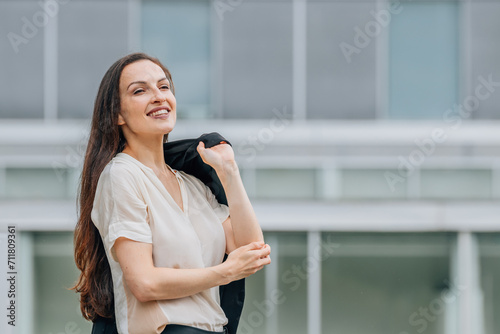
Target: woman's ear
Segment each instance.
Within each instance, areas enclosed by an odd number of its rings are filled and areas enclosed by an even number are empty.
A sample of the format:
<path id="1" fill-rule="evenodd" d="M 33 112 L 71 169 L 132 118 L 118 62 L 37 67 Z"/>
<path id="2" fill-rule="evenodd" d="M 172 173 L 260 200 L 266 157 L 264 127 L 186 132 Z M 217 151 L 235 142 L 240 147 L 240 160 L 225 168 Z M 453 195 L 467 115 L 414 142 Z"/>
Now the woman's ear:
<path id="1" fill-rule="evenodd" d="M 119 113 L 118 118 L 118 122 L 117 124 L 121 126 L 122 125 L 126 124 L 124 119 L 122 115 L 120 114 L 122 113 Z"/>

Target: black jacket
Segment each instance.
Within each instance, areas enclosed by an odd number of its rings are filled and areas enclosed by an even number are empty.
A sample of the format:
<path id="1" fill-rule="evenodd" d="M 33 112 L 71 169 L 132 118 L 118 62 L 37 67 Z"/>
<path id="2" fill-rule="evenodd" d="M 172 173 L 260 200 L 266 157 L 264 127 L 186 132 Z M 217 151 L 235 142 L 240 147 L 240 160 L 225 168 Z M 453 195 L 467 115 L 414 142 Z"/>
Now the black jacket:
<path id="1" fill-rule="evenodd" d="M 230 143 L 218 133 L 212 132 L 213 133 L 204 134 L 195 139 L 188 139 L 180 140 L 164 143 L 164 153 L 165 161 L 172 169 L 181 170 L 198 178 L 212 190 L 219 203 L 228 205 L 227 199 L 221 183 L 214 169 L 208 165 L 204 163 L 196 149 L 200 141 L 204 142 L 206 148 L 212 147 L 224 141 L 230 145 Z M 232 282 L 219 288 L 221 306 L 225 313 L 229 323 L 225 326 L 229 334 L 236 334 L 237 328 L 242 311 L 245 295 L 245 279 Z M 110 319 L 98 318 L 94 323 L 92 330 L 92 334 L 117 334 L 115 319 Z"/>
<path id="2" fill-rule="evenodd" d="M 206 149 L 215 146 L 223 141 L 231 145 L 227 140 L 218 133 L 212 132 L 213 133 L 204 134 L 195 139 L 187 139 L 164 143 L 164 154 L 166 163 L 172 168 L 183 171 L 196 177 L 209 187 L 216 197 L 219 203 L 228 205 L 225 193 L 221 183 L 214 169 L 207 164 L 205 164 L 196 149 L 200 141 L 204 142 Z M 225 313 L 228 320 L 227 328 L 229 334 L 236 334 L 236 332 L 243 306 L 245 294 L 245 286 L 244 279 L 232 282 L 219 288 L 221 306 Z"/>

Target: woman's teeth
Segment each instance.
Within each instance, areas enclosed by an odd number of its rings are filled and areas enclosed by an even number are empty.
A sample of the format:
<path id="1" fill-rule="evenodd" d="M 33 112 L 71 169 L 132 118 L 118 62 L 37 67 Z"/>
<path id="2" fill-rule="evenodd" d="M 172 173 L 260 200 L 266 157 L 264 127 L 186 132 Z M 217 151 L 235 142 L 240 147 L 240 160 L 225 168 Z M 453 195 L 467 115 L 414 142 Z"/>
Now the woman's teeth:
<path id="1" fill-rule="evenodd" d="M 152 116 L 153 117 L 165 114 L 168 114 L 168 111 L 165 109 L 161 109 L 163 110 L 159 110 L 155 112 L 149 114 L 148 116 Z"/>

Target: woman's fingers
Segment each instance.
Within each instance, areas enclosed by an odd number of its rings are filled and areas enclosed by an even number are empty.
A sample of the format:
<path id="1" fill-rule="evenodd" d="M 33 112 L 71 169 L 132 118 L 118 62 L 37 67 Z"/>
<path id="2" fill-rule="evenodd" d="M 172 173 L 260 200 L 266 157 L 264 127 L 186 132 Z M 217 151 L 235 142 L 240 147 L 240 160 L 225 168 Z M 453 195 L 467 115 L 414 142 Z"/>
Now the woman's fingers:
<path id="1" fill-rule="evenodd" d="M 265 244 L 259 249 L 253 249 L 248 252 L 251 256 L 252 257 L 251 266 L 256 267 L 257 267 L 259 271 L 262 267 L 271 263 L 270 252 L 271 250 L 269 245 Z"/>
<path id="2" fill-rule="evenodd" d="M 271 251 L 271 249 L 269 245 L 265 244 L 259 249 L 253 249 L 249 251 L 254 254 L 260 258 L 266 257 L 270 255 Z"/>
<path id="3" fill-rule="evenodd" d="M 250 250 L 254 249 L 258 249 L 262 248 L 265 244 L 264 242 L 253 242 L 247 245 L 243 246 L 241 246 Z"/>
<path id="4" fill-rule="evenodd" d="M 233 263 L 231 268 L 235 269 L 234 273 L 236 274 L 233 280 L 235 280 L 247 277 L 262 269 L 266 265 L 271 263 L 270 253 L 271 251 L 271 247 L 263 242 L 252 242 L 252 243 L 242 246 L 233 251 L 229 256 Z"/>
<path id="5" fill-rule="evenodd" d="M 260 268 L 262 268 L 267 265 L 271 263 L 271 258 L 269 257 L 265 257 L 267 258 L 262 258 L 256 263 L 258 264 Z"/>

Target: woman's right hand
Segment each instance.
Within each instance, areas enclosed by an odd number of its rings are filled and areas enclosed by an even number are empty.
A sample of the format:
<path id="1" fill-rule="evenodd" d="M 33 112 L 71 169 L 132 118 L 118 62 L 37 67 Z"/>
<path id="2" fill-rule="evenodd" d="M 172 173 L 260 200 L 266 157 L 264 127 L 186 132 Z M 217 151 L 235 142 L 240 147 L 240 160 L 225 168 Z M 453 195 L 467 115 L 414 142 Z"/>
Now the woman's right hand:
<path id="1" fill-rule="evenodd" d="M 222 275 L 228 280 L 224 284 L 250 276 L 260 270 L 266 265 L 271 263 L 270 253 L 271 251 L 271 247 L 263 242 L 253 242 L 251 243 L 240 247 L 231 252 L 225 262 L 221 263 Z"/>

